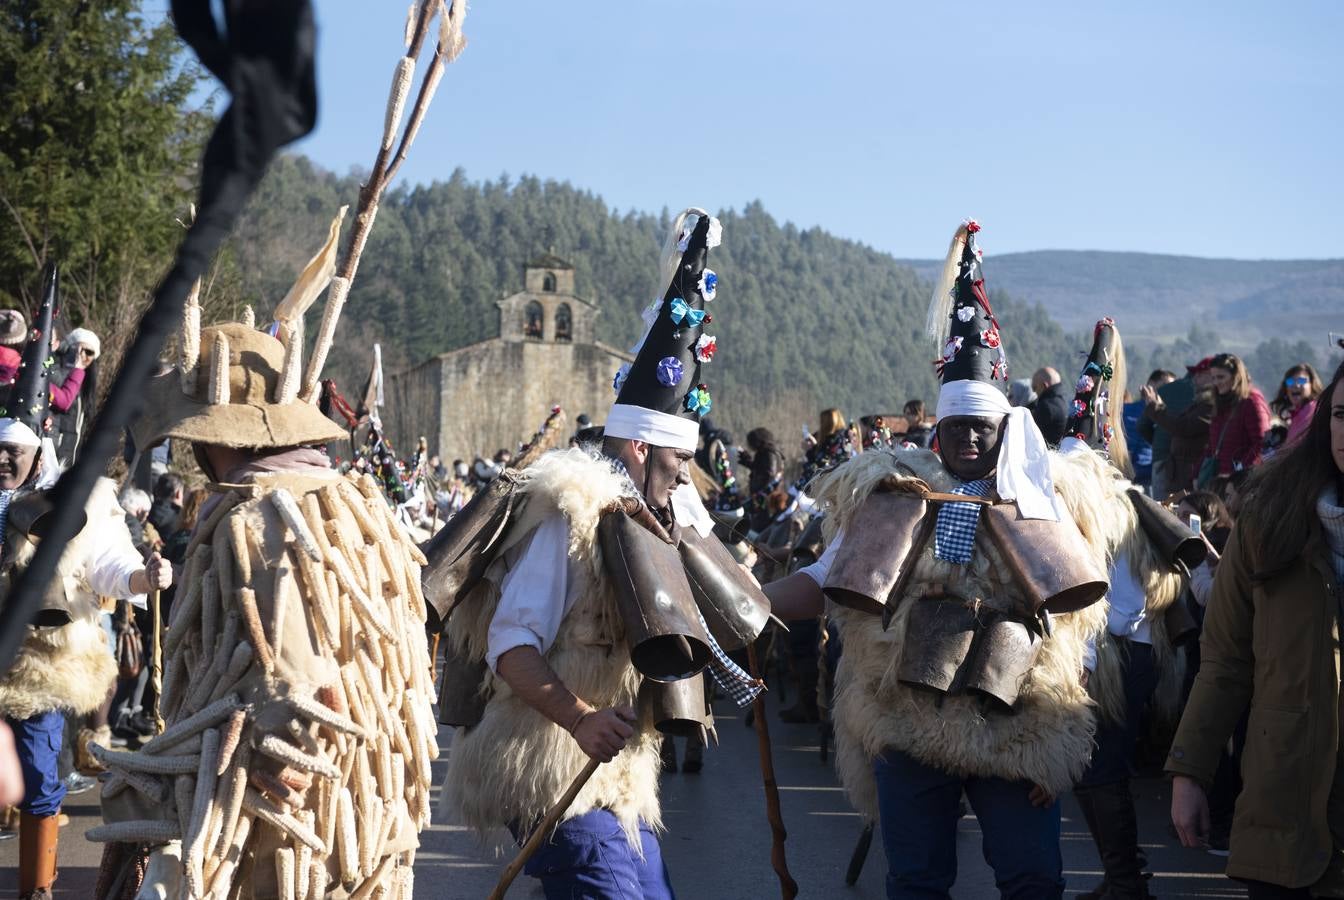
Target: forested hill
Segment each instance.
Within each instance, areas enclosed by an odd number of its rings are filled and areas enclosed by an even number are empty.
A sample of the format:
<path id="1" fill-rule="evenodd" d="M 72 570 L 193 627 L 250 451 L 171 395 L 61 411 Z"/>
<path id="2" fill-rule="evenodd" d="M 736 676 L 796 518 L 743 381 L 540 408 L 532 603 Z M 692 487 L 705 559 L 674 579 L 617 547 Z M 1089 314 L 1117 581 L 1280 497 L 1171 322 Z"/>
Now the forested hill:
<path id="1" fill-rule="evenodd" d="M 672 213 L 619 213 L 591 192 L 532 178 L 475 183 L 458 171 L 442 182 L 397 190 L 382 204 L 347 307 L 330 370 L 347 392 L 356 391 L 367 370 L 374 340 L 382 343 L 386 368 L 393 371 L 497 332 L 497 300 L 522 288 L 522 264 L 548 249 L 576 266 L 577 292 L 600 305 L 599 338 L 623 348 L 638 338 L 640 309 L 653 297 L 657 253 Z M 761 422 L 793 431 L 824 406 L 840 406 L 848 415 L 897 411 L 910 396 L 933 400 L 935 346 L 922 334 L 930 287 L 892 257 L 822 231 L 779 224 L 758 202 L 739 210 L 722 210 L 723 244 L 711 253 L 711 265 L 720 275 L 719 295 L 711 310 L 720 351 L 706 371 L 719 419 L 739 430 Z M 324 173 L 302 157 L 288 157 L 275 164 L 235 235 L 222 279 L 215 287 L 256 305 L 259 319 L 268 313 L 322 239 L 333 211 L 357 196 L 357 179 Z M 994 290 L 991 299 L 1002 323 L 1014 377 L 1025 377 L 1042 362 L 1061 363 L 1079 350 L 1041 310 Z M 946 231 L 930 235 L 930 245 L 944 245 L 957 223 L 948 222 Z M 993 260 L 986 260 L 989 285 L 994 286 Z"/>
<path id="2" fill-rule="evenodd" d="M 1154 341 L 1185 333 L 1193 323 L 1216 334 L 1224 349 L 1242 352 L 1269 338 L 1309 341 L 1321 353 L 1326 349 L 1325 333 L 1344 331 L 1344 260 L 1225 260 L 1152 254 L 1091 251 L 1038 251 L 994 256 L 993 276 L 998 285 L 1013 294 L 1042 304 L 1067 331 L 1085 329 L 1101 310 L 1116 316 L 1127 338 Z M 910 260 L 909 264 L 926 277 L 941 265 L 941 260 Z"/>

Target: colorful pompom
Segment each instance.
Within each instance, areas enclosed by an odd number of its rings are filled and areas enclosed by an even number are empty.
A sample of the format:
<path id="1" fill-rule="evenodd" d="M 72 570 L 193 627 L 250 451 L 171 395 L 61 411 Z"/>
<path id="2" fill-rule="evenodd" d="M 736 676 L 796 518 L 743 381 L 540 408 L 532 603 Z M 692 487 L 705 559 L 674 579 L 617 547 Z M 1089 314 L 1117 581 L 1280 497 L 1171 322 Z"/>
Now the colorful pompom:
<path id="1" fill-rule="evenodd" d="M 668 356 L 659 360 L 657 367 L 657 378 L 664 387 L 672 388 L 679 384 L 684 374 L 684 365 L 678 357 Z"/>
<path id="2" fill-rule="evenodd" d="M 712 400 L 706 385 L 700 384 L 688 392 L 685 401 L 685 408 L 701 417 L 709 414 L 712 407 Z"/>
<path id="3" fill-rule="evenodd" d="M 712 361 L 717 349 L 717 340 L 715 336 L 709 335 L 702 335 L 696 343 L 694 347 L 694 352 L 696 360 L 701 363 L 708 363 Z"/>
<path id="4" fill-rule="evenodd" d="M 619 393 L 629 373 L 631 366 L 629 363 L 624 363 L 617 371 L 613 379 L 613 390 L 617 393 Z"/>
<path id="5" fill-rule="evenodd" d="M 703 272 L 699 281 L 698 289 L 706 302 L 711 302 L 715 299 L 717 287 L 718 277 L 713 270 L 706 268 Z"/>

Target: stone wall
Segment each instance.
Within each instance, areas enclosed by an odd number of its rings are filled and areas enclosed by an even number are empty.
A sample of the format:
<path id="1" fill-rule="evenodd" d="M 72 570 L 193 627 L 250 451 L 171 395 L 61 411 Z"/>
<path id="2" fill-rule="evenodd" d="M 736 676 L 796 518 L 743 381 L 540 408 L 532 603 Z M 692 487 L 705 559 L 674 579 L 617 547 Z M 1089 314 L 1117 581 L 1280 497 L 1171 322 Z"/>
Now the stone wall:
<path id="1" fill-rule="evenodd" d="M 539 427 L 554 404 L 562 405 L 571 423 L 584 411 L 600 424 L 614 399 L 611 383 L 615 371 L 630 356 L 600 343 L 560 343 L 493 339 L 448 352 L 389 379 L 385 419 L 389 435 L 398 449 L 413 447 L 419 435 L 428 438 L 430 452 L 440 454 L 446 463 L 460 457 L 470 462 L 474 455 L 489 456 L 502 447 L 513 450 Z"/>

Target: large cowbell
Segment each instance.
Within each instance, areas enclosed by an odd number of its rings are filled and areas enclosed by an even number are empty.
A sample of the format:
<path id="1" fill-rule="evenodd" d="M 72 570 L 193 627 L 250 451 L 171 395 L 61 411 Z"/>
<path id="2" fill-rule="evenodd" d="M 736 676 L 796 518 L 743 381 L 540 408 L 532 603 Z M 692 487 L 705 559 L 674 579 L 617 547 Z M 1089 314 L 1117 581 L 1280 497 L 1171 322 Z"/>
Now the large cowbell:
<path id="1" fill-rule="evenodd" d="M 703 670 L 710 660 L 709 638 L 702 624 L 678 549 L 665 534 L 658 534 L 648 526 L 648 510 L 639 503 L 639 521 L 622 507 L 603 515 L 597 530 L 606 574 L 614 586 L 633 666 L 646 678 L 666 682 L 689 678 Z"/>

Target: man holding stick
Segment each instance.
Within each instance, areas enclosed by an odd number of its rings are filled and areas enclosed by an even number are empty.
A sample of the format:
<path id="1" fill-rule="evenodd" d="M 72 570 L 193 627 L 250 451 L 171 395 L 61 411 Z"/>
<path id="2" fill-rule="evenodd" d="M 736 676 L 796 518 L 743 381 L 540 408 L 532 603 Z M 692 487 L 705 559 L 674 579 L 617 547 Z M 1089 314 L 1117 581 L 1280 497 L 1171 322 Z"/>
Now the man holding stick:
<path id="1" fill-rule="evenodd" d="M 699 423 L 712 402 L 699 371 L 713 356 L 714 338 L 703 333 L 718 279 L 705 265 L 708 250 L 719 242 L 719 223 L 702 210 L 686 210 L 675 222 L 661 261 L 658 298 L 645 313 L 646 330 L 634 361 L 616 375 L 617 400 L 607 418 L 600 456 L 576 447 L 549 453 L 518 474 L 518 509 L 495 549 L 484 577 L 448 624 L 452 652 L 485 665 L 463 685 L 444 684 L 444 691 L 484 698 L 484 709 L 455 736 L 444 793 L 445 804 L 481 831 L 504 827 L 527 846 L 524 872 L 540 879 L 546 897 L 672 898 L 673 892 L 654 832 L 661 827 L 658 793 L 660 731 L 699 732 L 713 725 L 705 707 L 700 672 L 706 665 L 739 704 L 748 703 L 761 688 L 723 653 L 693 600 L 677 547 L 699 526 L 707 536 L 714 525 L 690 486 L 689 467 L 698 441 Z M 666 609 L 629 611 L 627 586 L 671 597 Z M 647 565 L 646 554 L 626 552 L 642 536 L 665 566 Z M 637 533 L 619 532 L 610 523 L 628 517 Z M 498 897 L 516 872 L 517 861 L 495 892 Z"/>

